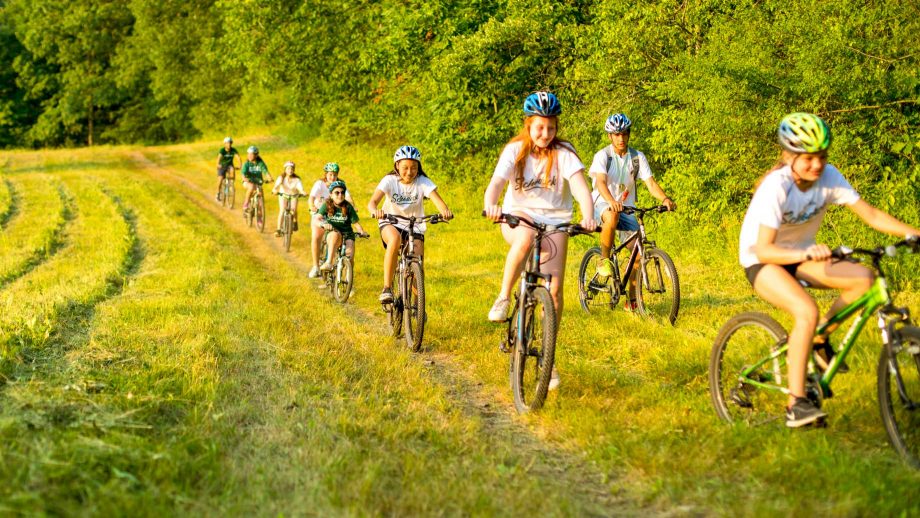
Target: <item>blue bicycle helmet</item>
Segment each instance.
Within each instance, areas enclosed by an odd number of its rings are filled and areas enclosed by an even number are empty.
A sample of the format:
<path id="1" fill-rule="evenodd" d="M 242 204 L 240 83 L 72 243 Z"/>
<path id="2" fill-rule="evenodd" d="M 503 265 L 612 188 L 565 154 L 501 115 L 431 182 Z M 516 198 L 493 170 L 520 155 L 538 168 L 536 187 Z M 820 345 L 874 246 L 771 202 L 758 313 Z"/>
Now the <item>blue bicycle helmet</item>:
<path id="1" fill-rule="evenodd" d="M 404 145 L 397 149 L 394 155 L 394 164 L 404 159 L 411 159 L 416 161 L 421 162 L 421 153 L 416 147 L 408 145 Z"/>
<path id="2" fill-rule="evenodd" d="M 607 117 L 604 128 L 607 133 L 622 133 L 630 131 L 631 121 L 624 113 L 618 113 Z"/>
<path id="3" fill-rule="evenodd" d="M 227 136 L 223 141 L 224 143 L 228 143 L 232 144 L 233 143 L 233 139 L 229 136 Z"/>
<path id="4" fill-rule="evenodd" d="M 525 100 L 523 110 L 527 116 L 541 116 L 545 117 L 558 116 L 562 111 L 561 105 L 556 96 L 550 92 L 540 91 L 530 94 Z"/>
<path id="5" fill-rule="evenodd" d="M 258 147 L 254 146 L 250 146 L 247 150 L 247 153 L 259 154 L 259 150 Z"/>
<path id="6" fill-rule="evenodd" d="M 325 164 L 323 168 L 324 172 L 330 172 L 339 173 L 340 168 L 338 164 L 334 162 L 330 162 Z"/>
<path id="7" fill-rule="evenodd" d="M 328 189 L 330 193 L 337 188 L 340 188 L 344 190 L 347 190 L 345 182 L 341 180 L 336 180 L 329 184 Z"/>

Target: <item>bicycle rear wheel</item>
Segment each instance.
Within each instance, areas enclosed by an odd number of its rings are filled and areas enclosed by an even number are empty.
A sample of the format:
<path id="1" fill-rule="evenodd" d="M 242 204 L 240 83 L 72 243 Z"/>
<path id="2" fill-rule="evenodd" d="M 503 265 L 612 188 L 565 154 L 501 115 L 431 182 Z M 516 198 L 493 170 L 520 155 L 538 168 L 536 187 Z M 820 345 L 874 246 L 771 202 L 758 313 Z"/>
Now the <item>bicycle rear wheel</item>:
<path id="1" fill-rule="evenodd" d="M 290 251 L 291 240 L 292 236 L 292 218 L 291 213 L 285 210 L 285 212 L 282 218 L 282 227 L 283 245 L 286 252 Z"/>
<path id="2" fill-rule="evenodd" d="M 517 335 L 511 357 L 510 381 L 515 408 L 520 414 L 540 409 L 545 401 L 553 367 L 557 332 L 555 310 L 549 290 L 542 286 L 536 286 L 525 298 L 521 312 L 518 316 L 516 327 Z"/>
<path id="3" fill-rule="evenodd" d="M 264 199 L 264 196 L 259 196 L 256 198 L 255 211 L 255 215 L 256 225 L 260 233 L 264 231 L 265 216 Z"/>
<path id="4" fill-rule="evenodd" d="M 597 308 L 604 308 L 615 309 L 619 295 L 613 276 L 601 277 L 597 274 L 597 268 L 602 260 L 601 252 L 599 247 L 594 247 L 586 251 L 580 264 L 578 276 L 579 299 L 582 309 L 588 313 Z"/>
<path id="5" fill-rule="evenodd" d="M 878 365 L 878 395 L 882 419 L 893 447 L 908 464 L 920 470 L 920 327 L 907 326 L 897 330 L 899 337 L 893 337 L 892 346 L 883 348 Z"/>
<path id="6" fill-rule="evenodd" d="M 414 351 L 420 351 L 422 343 L 426 316 L 424 278 L 421 264 L 413 261 L 409 265 L 409 269 L 405 284 L 406 289 L 403 295 L 404 307 L 405 336 L 408 347 Z"/>
<path id="7" fill-rule="evenodd" d="M 397 270 L 393 285 L 393 303 L 389 304 L 390 320 L 390 331 L 395 338 L 402 336 L 402 320 L 403 316 L 402 311 L 403 306 L 402 293 L 402 278 L 401 280 L 399 270 Z"/>
<path id="8" fill-rule="evenodd" d="M 227 207 L 230 209 L 233 209 L 235 204 L 235 187 L 233 179 L 226 179 L 227 184 L 226 191 L 224 198 L 227 203 Z"/>
<path id="9" fill-rule="evenodd" d="M 787 334 L 780 324 L 767 314 L 750 312 L 737 315 L 724 324 L 718 334 L 712 349 L 709 369 L 710 395 L 717 414 L 726 422 L 746 422 L 753 425 L 759 425 L 778 419 L 786 402 L 787 396 L 780 389 L 785 381 L 785 353 L 777 355 L 747 375 L 746 379 L 772 385 L 773 389 L 757 387 L 742 380 L 742 372 L 775 354 L 785 343 Z"/>
<path id="10" fill-rule="evenodd" d="M 352 289 L 353 279 L 353 272 L 351 259 L 346 256 L 342 256 L 339 261 L 334 278 L 333 295 L 336 300 L 341 303 L 345 303 L 348 299 Z"/>
<path id="11" fill-rule="evenodd" d="M 651 248 L 646 251 L 642 264 L 641 282 L 638 282 L 637 301 L 640 312 L 645 315 L 655 317 L 666 318 L 670 324 L 674 324 L 678 314 L 680 303 L 680 294 L 678 274 L 671 258 L 661 249 Z"/>

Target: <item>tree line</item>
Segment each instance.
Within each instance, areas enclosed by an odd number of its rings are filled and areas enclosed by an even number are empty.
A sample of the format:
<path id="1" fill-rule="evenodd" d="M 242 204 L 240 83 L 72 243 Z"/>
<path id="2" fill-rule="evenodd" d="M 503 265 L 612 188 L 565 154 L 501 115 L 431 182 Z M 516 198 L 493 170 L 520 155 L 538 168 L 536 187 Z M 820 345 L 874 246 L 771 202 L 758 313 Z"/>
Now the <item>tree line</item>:
<path id="1" fill-rule="evenodd" d="M 606 142 L 602 127 L 607 114 L 623 111 L 634 121 L 632 144 L 648 153 L 655 169 L 683 202 L 681 212 L 694 218 L 736 213 L 746 204 L 754 181 L 776 161 L 775 128 L 782 115 L 795 110 L 815 112 L 830 122 L 835 137 L 830 156 L 862 194 L 886 210 L 911 200 L 913 213 L 896 212 L 916 222 L 920 180 L 917 162 L 920 131 L 920 4 L 911 1 L 671 0 L 638 3 L 620 0 L 440 0 L 395 2 L 387 0 L 243 1 L 203 0 L 0 0 L 0 147 L 72 146 L 105 143 L 160 143 L 294 120 L 338 141 L 412 143 L 453 177 L 487 176 L 501 146 L 520 128 L 522 99 L 531 91 L 547 88 L 562 100 L 561 135 L 574 142 L 585 162 Z"/>

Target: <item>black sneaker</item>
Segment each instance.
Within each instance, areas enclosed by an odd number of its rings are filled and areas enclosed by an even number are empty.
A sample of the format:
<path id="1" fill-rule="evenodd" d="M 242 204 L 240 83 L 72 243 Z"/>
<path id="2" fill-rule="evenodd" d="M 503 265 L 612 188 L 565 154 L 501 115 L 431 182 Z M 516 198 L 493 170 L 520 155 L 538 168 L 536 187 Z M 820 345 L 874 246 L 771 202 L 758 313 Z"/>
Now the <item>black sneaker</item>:
<path id="1" fill-rule="evenodd" d="M 786 408 L 786 426 L 790 428 L 796 428 L 823 421 L 828 415 L 806 398 L 796 397 L 792 406 Z"/>
<path id="2" fill-rule="evenodd" d="M 393 302 L 393 294 L 391 288 L 385 287 L 382 291 L 379 297 L 379 302 L 383 304 L 389 304 Z"/>

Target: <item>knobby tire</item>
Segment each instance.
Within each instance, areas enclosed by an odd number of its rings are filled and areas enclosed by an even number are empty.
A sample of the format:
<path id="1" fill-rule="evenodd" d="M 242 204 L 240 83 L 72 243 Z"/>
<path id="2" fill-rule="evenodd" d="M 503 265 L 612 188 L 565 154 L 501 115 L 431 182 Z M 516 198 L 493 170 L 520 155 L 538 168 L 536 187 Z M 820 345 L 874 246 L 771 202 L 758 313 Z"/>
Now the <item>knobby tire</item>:
<path id="1" fill-rule="evenodd" d="M 515 330 L 517 335 L 511 355 L 510 381 L 515 408 L 520 414 L 540 409 L 544 405 L 553 368 L 557 332 L 555 310 L 550 292 L 544 286 L 538 286 L 525 296 L 524 302 L 516 321 Z"/>
<path id="2" fill-rule="evenodd" d="M 897 330 L 897 337 L 892 337 L 892 344 L 900 342 L 900 348 L 896 351 L 883 346 L 878 365 L 878 396 L 882 420 L 891 443 L 900 456 L 913 468 L 920 469 L 920 327 L 906 326 Z"/>

